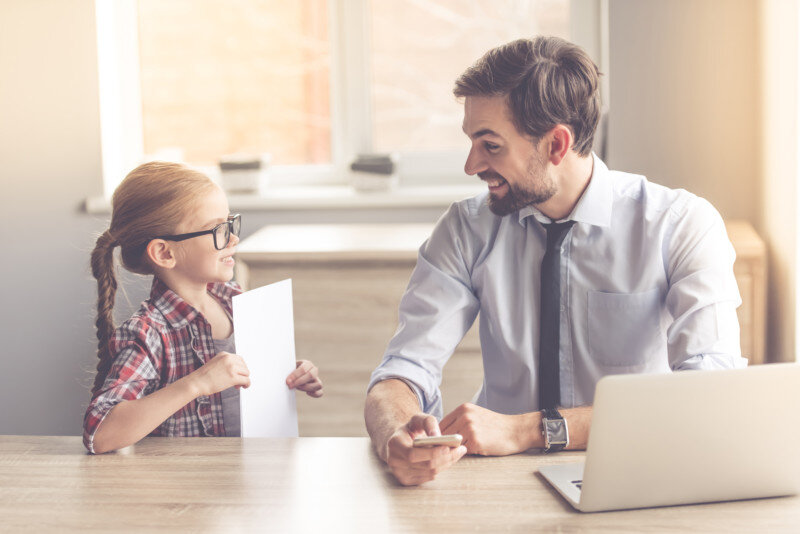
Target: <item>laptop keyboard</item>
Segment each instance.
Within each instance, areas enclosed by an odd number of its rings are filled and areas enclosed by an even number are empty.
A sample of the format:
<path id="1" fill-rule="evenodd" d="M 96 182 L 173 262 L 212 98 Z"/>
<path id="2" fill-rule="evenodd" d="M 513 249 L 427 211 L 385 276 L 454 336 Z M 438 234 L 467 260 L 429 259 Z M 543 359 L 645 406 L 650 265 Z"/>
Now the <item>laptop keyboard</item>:
<path id="1" fill-rule="evenodd" d="M 580 480 L 573 480 L 572 483 L 573 484 L 580 490 L 582 489 L 582 479 Z"/>

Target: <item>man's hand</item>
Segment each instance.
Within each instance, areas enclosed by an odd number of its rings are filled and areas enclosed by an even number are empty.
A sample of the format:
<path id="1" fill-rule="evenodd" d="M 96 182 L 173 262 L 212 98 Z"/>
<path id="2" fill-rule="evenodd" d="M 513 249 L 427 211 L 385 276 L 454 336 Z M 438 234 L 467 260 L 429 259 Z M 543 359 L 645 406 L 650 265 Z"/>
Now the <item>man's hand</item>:
<path id="1" fill-rule="evenodd" d="M 469 403 L 464 403 L 443 418 L 440 423 L 441 433 L 446 434 L 461 434 L 468 453 L 489 456 L 499 456 L 513 454 L 524 451 L 533 446 L 530 442 L 530 434 L 536 422 L 526 420 L 539 414 L 504 415 Z"/>
<path id="2" fill-rule="evenodd" d="M 436 475 L 456 462 L 468 451 L 463 445 L 453 449 L 445 446 L 413 448 L 413 441 L 416 437 L 440 435 L 439 425 L 434 417 L 430 415 L 419 414 L 413 416 L 407 424 L 399 428 L 389 439 L 386 446 L 385 457 L 388 466 L 399 482 L 404 485 L 418 485 L 434 479 Z"/>

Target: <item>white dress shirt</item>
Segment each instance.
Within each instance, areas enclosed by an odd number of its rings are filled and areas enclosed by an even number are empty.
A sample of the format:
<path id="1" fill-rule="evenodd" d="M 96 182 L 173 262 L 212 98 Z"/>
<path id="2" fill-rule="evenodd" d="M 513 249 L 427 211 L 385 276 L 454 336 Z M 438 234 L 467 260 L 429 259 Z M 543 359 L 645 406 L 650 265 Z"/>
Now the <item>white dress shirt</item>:
<path id="1" fill-rule="evenodd" d="M 741 357 L 736 309 L 741 301 L 733 271 L 735 254 L 720 215 L 707 201 L 683 190 L 674 190 L 648 182 L 645 177 L 611 170 L 594 154 L 593 173 L 587 188 L 567 220 L 576 220 L 561 249 L 560 369 L 561 407 L 592 405 L 596 382 L 604 375 L 747 366 L 747 360 Z M 442 417 L 441 379 L 443 367 L 480 312 L 480 335 L 485 381 L 473 400 L 478 405 L 500 413 L 515 414 L 539 410 L 537 380 L 539 336 L 540 267 L 546 244 L 546 231 L 541 224 L 553 222 L 531 205 L 501 218 L 490 211 L 486 193 L 453 204 L 436 225 L 431 236 L 420 248 L 418 260 L 400 305 L 399 326 L 369 384 L 396 377 L 412 386 L 424 411 Z"/>

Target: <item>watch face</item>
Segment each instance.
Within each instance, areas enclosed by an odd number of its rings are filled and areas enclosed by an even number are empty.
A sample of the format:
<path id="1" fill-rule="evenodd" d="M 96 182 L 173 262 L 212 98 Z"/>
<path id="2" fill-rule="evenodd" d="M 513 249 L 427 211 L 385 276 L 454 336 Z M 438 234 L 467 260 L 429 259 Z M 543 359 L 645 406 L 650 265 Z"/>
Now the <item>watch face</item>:
<path id="1" fill-rule="evenodd" d="M 555 445 L 566 445 L 568 441 L 566 425 L 564 419 L 544 419 L 545 440 L 548 447 Z"/>

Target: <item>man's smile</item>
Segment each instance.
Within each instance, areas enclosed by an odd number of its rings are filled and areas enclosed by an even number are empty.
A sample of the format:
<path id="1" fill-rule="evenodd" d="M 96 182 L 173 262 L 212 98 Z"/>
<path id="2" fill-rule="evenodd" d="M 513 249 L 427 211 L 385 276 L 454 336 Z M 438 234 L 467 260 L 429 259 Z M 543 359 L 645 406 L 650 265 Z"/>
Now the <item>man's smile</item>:
<path id="1" fill-rule="evenodd" d="M 493 193 L 499 192 L 507 185 L 507 181 L 503 177 L 496 173 L 479 173 L 480 179 L 486 182 L 488 186 L 489 191 Z"/>

